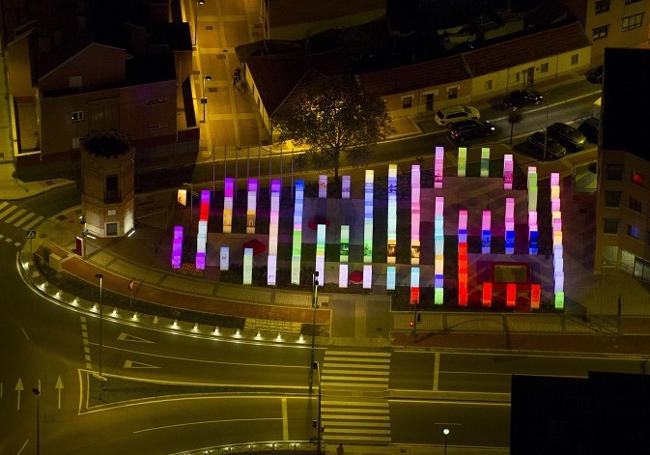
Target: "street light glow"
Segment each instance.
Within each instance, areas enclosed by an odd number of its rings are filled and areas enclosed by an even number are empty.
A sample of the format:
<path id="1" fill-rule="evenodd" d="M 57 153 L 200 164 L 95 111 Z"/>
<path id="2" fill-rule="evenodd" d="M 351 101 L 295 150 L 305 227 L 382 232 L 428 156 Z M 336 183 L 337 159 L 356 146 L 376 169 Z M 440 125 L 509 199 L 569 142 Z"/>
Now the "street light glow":
<path id="1" fill-rule="evenodd" d="M 448 428 L 444 428 L 443 427 L 442 432 L 445 436 L 448 436 L 450 433 L 450 429 Z"/>

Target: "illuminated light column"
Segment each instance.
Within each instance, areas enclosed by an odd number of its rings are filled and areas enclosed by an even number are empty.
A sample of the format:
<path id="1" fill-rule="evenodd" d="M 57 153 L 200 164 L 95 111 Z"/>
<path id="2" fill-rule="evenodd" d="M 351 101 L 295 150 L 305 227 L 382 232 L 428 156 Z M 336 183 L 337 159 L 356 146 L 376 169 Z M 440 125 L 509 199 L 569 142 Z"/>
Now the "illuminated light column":
<path id="1" fill-rule="evenodd" d="M 249 234 L 255 234 L 256 214 L 256 203 L 257 199 L 258 183 L 257 179 L 250 178 L 247 185 L 248 189 L 247 210 L 246 233 Z"/>
<path id="2" fill-rule="evenodd" d="M 535 211 L 530 211 L 528 219 L 529 237 L 529 255 L 538 255 L 538 235 L 537 212 Z"/>
<path id="3" fill-rule="evenodd" d="M 228 271 L 229 269 L 229 247 L 227 246 L 221 246 L 220 249 L 220 270 L 223 271 Z"/>
<path id="4" fill-rule="evenodd" d="M 434 188 L 443 188 L 443 180 L 444 158 L 444 147 L 436 146 L 435 149 L 434 174 Z"/>
<path id="5" fill-rule="evenodd" d="M 243 265 L 243 284 L 248 285 L 252 284 L 252 276 L 253 254 L 253 248 L 244 248 Z"/>
<path id="6" fill-rule="evenodd" d="M 278 229 L 280 202 L 281 181 L 278 179 L 273 179 L 271 182 L 271 203 L 270 212 L 269 235 L 268 260 L 267 265 L 267 284 L 275 286 L 276 282 L 277 253 L 278 235 Z"/>
<path id="7" fill-rule="evenodd" d="M 528 201 L 528 212 L 537 211 L 538 188 L 537 175 L 536 167 L 532 166 L 528 166 L 527 179 Z"/>
<path id="8" fill-rule="evenodd" d="M 232 233 L 233 202 L 234 188 L 234 178 L 229 177 L 225 179 L 224 184 L 224 198 L 223 221 L 223 233 Z"/>
<path id="9" fill-rule="evenodd" d="M 200 194 L 200 209 L 198 227 L 196 254 L 196 261 L 195 265 L 198 270 L 204 270 L 205 268 L 206 251 L 207 243 L 207 232 L 210 203 L 210 190 L 202 190 Z"/>
<path id="10" fill-rule="evenodd" d="M 513 154 L 505 154 L 503 164 L 504 168 L 503 169 L 503 184 L 504 190 L 512 190 L 513 180 Z"/>
<path id="11" fill-rule="evenodd" d="M 418 265 L 420 257 L 420 215 L 421 211 L 420 202 L 420 165 L 412 165 L 411 168 L 411 265 Z"/>
<path id="12" fill-rule="evenodd" d="M 457 162 L 458 176 L 461 177 L 465 177 L 466 175 L 467 153 L 467 148 L 465 147 L 459 147 L 458 150 L 458 164 Z"/>
<path id="13" fill-rule="evenodd" d="M 516 303 L 517 287 L 516 283 L 508 283 L 506 286 L 506 306 L 509 308 L 515 307 Z"/>
<path id="14" fill-rule="evenodd" d="M 345 175 L 343 176 L 342 177 L 342 199 L 350 199 L 351 182 L 351 178 L 349 175 Z"/>
<path id="15" fill-rule="evenodd" d="M 480 176 L 483 177 L 489 177 L 490 157 L 490 148 L 488 147 L 483 147 L 481 150 L 481 161 Z"/>
<path id="16" fill-rule="evenodd" d="M 481 254 L 490 254 L 491 250 L 491 210 L 484 210 L 482 213 L 482 219 L 481 242 Z"/>
<path id="17" fill-rule="evenodd" d="M 410 304 L 414 305 L 418 305 L 420 302 L 420 267 L 411 267 L 410 293 Z"/>
<path id="18" fill-rule="evenodd" d="M 396 240 L 397 208 L 397 164 L 390 164 L 388 171 L 387 200 L 388 198 L 387 225 L 387 264 L 395 264 L 396 260 Z"/>
<path id="19" fill-rule="evenodd" d="M 541 297 L 541 288 L 540 284 L 531 284 L 531 294 L 530 299 L 531 305 L 531 309 L 539 309 Z"/>
<path id="20" fill-rule="evenodd" d="M 387 290 L 395 290 L 396 284 L 396 270 L 395 266 L 387 266 L 386 273 L 387 273 L 386 280 L 386 286 Z"/>
<path id="21" fill-rule="evenodd" d="M 294 207 L 292 248 L 291 267 L 291 284 L 300 285 L 301 261 L 302 233 L 303 216 L 304 194 L 304 180 L 296 180 L 295 185 L 295 196 Z"/>
<path id="22" fill-rule="evenodd" d="M 182 258 L 183 236 L 183 226 L 174 226 L 173 236 L 172 249 L 171 263 L 172 269 L 180 269 L 181 267 Z"/>
<path id="23" fill-rule="evenodd" d="M 339 277 L 339 288 L 348 288 L 349 256 L 349 225 L 341 225 L 340 246 L 340 254 Z"/>
<path id="24" fill-rule="evenodd" d="M 434 261 L 434 304 L 439 305 L 444 304 L 444 197 L 436 197 L 435 204 L 434 233 L 434 250 L 435 254 Z"/>
<path id="25" fill-rule="evenodd" d="M 318 280 L 319 286 L 323 286 L 325 282 L 325 256 L 326 234 L 326 224 L 318 224 L 317 227 L 316 255 L 315 262 L 315 269 L 318 274 L 319 278 Z"/>
<path id="26" fill-rule="evenodd" d="M 459 216 L 458 221 L 458 302 L 459 306 L 467 306 L 468 300 L 468 255 L 467 232 L 467 222 L 468 214 L 466 210 L 459 210 L 458 215 Z"/>
<path id="27" fill-rule="evenodd" d="M 491 307 L 493 294 L 493 284 L 490 282 L 486 282 L 482 283 L 482 306 L 485 307 Z"/>
<path id="28" fill-rule="evenodd" d="M 365 175 L 365 182 L 364 191 L 365 195 L 364 202 L 364 234 L 363 245 L 364 243 L 363 260 L 364 264 L 363 269 L 363 289 L 369 289 L 372 285 L 372 272 L 373 250 L 373 230 L 374 178 L 374 170 L 366 170 Z"/>
<path id="29" fill-rule="evenodd" d="M 552 228 L 553 238 L 553 253 L 554 287 L 554 307 L 557 309 L 564 309 L 564 280 L 563 257 L 562 232 L 562 228 L 559 173 L 552 173 L 550 181 L 551 189 Z"/>
<path id="30" fill-rule="evenodd" d="M 514 220 L 515 198 L 506 198 L 505 221 L 505 254 L 514 254 L 515 238 L 514 224 Z"/>
<path id="31" fill-rule="evenodd" d="M 327 175 L 320 175 L 319 178 L 319 187 L 318 185 L 319 190 L 318 194 L 318 198 L 327 198 Z"/>

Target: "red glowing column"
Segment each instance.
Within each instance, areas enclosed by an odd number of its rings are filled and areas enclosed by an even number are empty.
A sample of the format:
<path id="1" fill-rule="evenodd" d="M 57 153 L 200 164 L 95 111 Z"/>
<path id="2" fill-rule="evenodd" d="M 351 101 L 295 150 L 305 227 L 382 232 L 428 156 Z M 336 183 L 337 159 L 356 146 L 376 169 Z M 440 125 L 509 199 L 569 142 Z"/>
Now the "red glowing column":
<path id="1" fill-rule="evenodd" d="M 541 297 L 541 288 L 540 284 L 531 284 L 531 294 L 530 299 L 531 309 L 539 309 Z"/>
<path id="2" fill-rule="evenodd" d="M 493 286 L 491 282 L 485 282 L 483 283 L 482 284 L 482 303 L 483 307 L 491 307 L 492 301 L 493 290 Z"/>
<path id="3" fill-rule="evenodd" d="M 458 233 L 458 302 L 459 306 L 467 306 L 468 300 L 468 255 L 467 232 L 467 217 L 468 215 L 466 210 L 459 210 Z"/>
<path id="4" fill-rule="evenodd" d="M 517 287 L 516 283 L 508 283 L 506 286 L 506 306 L 510 308 L 511 308 L 515 307 L 517 291 Z"/>

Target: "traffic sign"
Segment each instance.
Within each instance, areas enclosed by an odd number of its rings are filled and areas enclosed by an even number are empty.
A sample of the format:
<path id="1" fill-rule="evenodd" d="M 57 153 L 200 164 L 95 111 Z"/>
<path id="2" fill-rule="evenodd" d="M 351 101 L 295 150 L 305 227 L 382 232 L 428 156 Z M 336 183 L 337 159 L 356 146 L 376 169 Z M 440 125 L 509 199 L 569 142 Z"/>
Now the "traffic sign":
<path id="1" fill-rule="evenodd" d="M 32 239 L 36 238 L 36 230 L 26 230 L 25 233 L 26 239 Z"/>

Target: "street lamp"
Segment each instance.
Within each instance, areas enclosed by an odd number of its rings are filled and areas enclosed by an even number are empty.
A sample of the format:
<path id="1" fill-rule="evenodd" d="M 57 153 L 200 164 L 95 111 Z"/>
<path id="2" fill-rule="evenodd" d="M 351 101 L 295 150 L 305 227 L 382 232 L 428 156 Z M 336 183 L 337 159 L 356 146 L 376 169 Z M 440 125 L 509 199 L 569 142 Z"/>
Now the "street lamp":
<path id="1" fill-rule="evenodd" d="M 310 365 L 312 365 L 312 368 L 310 368 L 309 387 L 309 395 L 313 394 L 312 393 L 313 385 L 313 374 L 314 370 L 313 366 L 315 361 L 315 352 L 316 318 L 316 312 L 318 305 L 318 283 L 319 272 L 315 271 L 312 276 L 312 308 L 313 312 L 312 331 L 311 354 Z"/>
<path id="2" fill-rule="evenodd" d="M 322 428 L 321 424 L 322 416 L 322 392 L 321 371 L 318 361 L 313 361 L 311 371 L 317 370 L 318 374 L 318 404 L 316 425 L 317 435 L 317 455 L 321 455 L 321 434 Z"/>
<path id="3" fill-rule="evenodd" d="M 197 0 L 196 5 L 195 19 L 194 30 L 194 41 L 193 45 L 196 46 L 197 42 L 198 24 L 199 6 L 205 4 L 205 0 Z"/>
<path id="4" fill-rule="evenodd" d="M 213 80 L 212 79 L 211 75 L 207 75 L 202 77 L 202 94 L 201 103 L 203 106 L 203 118 L 202 123 L 206 123 L 206 107 L 208 99 L 207 100 L 206 93 L 206 81 L 211 80 Z"/>
<path id="5" fill-rule="evenodd" d="M 444 428 L 443 427 L 442 432 L 444 436 L 444 455 L 447 455 L 447 440 L 448 436 L 450 433 L 450 429 L 448 428 Z"/>
<path id="6" fill-rule="evenodd" d="M 103 275 L 99 273 L 94 276 L 98 279 L 99 285 L 99 373 L 100 379 L 103 378 L 102 371 L 102 345 L 103 347 L 102 338 L 102 331 L 103 321 L 102 317 L 103 311 Z M 102 384 L 103 386 L 103 379 Z"/>
<path id="7" fill-rule="evenodd" d="M 40 455 L 40 390 L 34 387 L 32 390 L 33 395 L 36 397 L 36 455 Z"/>
<path id="8" fill-rule="evenodd" d="M 183 185 L 181 186 L 188 186 L 190 189 L 190 233 L 192 229 L 193 217 L 193 183 L 191 182 L 185 182 L 181 184 Z"/>

